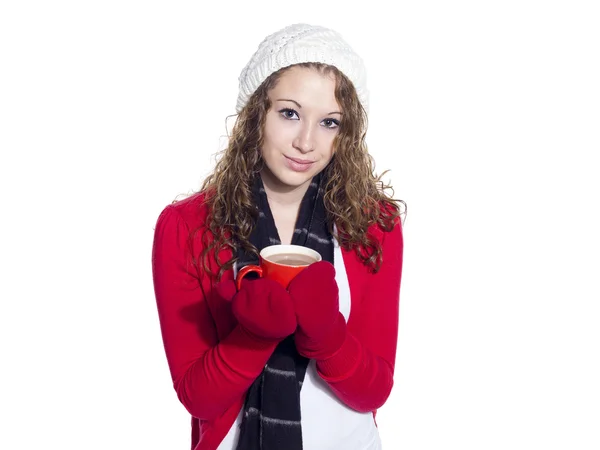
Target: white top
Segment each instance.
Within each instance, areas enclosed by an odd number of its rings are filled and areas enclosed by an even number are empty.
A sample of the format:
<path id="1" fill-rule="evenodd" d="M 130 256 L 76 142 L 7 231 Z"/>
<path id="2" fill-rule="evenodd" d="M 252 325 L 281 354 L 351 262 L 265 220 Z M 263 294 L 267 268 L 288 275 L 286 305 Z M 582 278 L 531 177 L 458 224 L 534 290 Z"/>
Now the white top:
<path id="1" fill-rule="evenodd" d="M 379 434 L 372 413 L 360 413 L 348 407 L 339 400 L 317 373 L 315 361 L 311 360 L 308 366 L 305 378 L 300 393 L 303 445 L 303 450 L 382 450 Z M 340 246 L 334 240 L 334 266 L 336 270 L 336 280 L 339 290 L 340 311 L 348 321 L 351 306 L 349 285 Z M 242 410 L 226 436 L 219 446 L 217 450 L 234 450 L 236 446 L 242 417 Z"/>

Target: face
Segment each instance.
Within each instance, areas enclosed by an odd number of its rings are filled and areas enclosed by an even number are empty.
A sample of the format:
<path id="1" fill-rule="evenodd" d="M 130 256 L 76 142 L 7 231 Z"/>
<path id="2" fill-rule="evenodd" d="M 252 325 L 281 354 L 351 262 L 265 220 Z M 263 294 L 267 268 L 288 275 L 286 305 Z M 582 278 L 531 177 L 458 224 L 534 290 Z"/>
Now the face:
<path id="1" fill-rule="evenodd" d="M 312 178 L 325 168 L 333 157 L 333 142 L 339 131 L 339 126 L 342 116 L 341 109 L 335 98 L 336 81 L 333 74 L 323 75 L 314 69 L 297 67 L 293 67 L 284 72 L 274 88 L 268 93 L 271 103 L 271 107 L 267 114 L 264 132 L 264 140 L 262 148 L 262 156 L 266 164 L 262 174 L 265 185 L 269 184 L 271 189 L 283 192 L 307 188 Z"/>

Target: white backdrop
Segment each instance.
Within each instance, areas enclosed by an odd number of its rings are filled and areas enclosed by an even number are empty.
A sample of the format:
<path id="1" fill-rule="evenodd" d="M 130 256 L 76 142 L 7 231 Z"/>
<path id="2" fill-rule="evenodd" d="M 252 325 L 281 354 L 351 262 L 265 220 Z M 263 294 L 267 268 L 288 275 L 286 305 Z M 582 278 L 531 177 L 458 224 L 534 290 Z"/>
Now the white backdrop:
<path id="1" fill-rule="evenodd" d="M 197 190 L 222 142 L 226 116 L 234 113 L 239 72 L 264 36 L 294 21 L 321 24 L 339 30 L 367 62 L 371 95 L 369 144 L 379 172 L 390 168 L 396 196 L 408 202 L 399 340 L 394 391 L 377 416 L 385 449 L 600 449 L 600 330 L 598 164 L 591 159 L 600 151 L 600 18 L 591 1 L 470 1 L 368 2 L 207 2 L 107 1 L 3 2 L 0 7 L 1 291 L 0 449 L 188 449 L 189 419 L 171 386 L 155 308 L 150 262 L 153 228 L 160 211 L 178 195 Z"/>

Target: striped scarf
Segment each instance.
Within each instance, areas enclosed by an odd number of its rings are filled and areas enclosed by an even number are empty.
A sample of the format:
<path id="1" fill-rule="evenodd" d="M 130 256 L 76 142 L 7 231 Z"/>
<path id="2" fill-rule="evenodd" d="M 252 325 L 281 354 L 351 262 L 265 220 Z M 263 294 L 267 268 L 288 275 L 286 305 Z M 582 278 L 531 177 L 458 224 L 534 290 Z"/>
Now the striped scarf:
<path id="1" fill-rule="evenodd" d="M 298 353 L 291 335 L 278 345 L 259 376 L 249 388 L 246 397 L 237 450 L 302 450 L 302 438 L 300 400 L 300 392 L 309 360 Z M 291 243 L 311 248 L 319 252 L 324 260 L 333 263 L 333 239 L 328 229 L 321 185 L 323 176 L 319 174 L 312 181 L 301 203 L 294 233 Z M 257 175 L 253 188 L 254 200 L 259 209 L 258 221 L 251 234 L 250 241 L 260 250 L 267 246 L 281 243 L 269 205 L 261 178 Z M 242 248 L 238 253 L 238 269 L 248 264 L 257 264 Z"/>

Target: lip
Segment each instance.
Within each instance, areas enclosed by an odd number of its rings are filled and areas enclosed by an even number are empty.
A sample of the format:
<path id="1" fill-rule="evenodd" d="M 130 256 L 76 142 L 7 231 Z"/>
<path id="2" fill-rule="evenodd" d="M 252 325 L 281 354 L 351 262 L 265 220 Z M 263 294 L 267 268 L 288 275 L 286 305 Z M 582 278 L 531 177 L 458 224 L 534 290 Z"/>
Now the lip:
<path id="1" fill-rule="evenodd" d="M 311 169 L 315 162 L 313 161 L 294 158 L 289 157 L 285 156 L 285 163 L 287 167 L 291 170 L 295 172 L 305 172 Z"/>
<path id="2" fill-rule="evenodd" d="M 298 159 L 299 158 L 294 158 L 286 156 L 285 156 L 286 158 L 299 164 L 313 164 L 314 162 L 314 161 Z"/>

